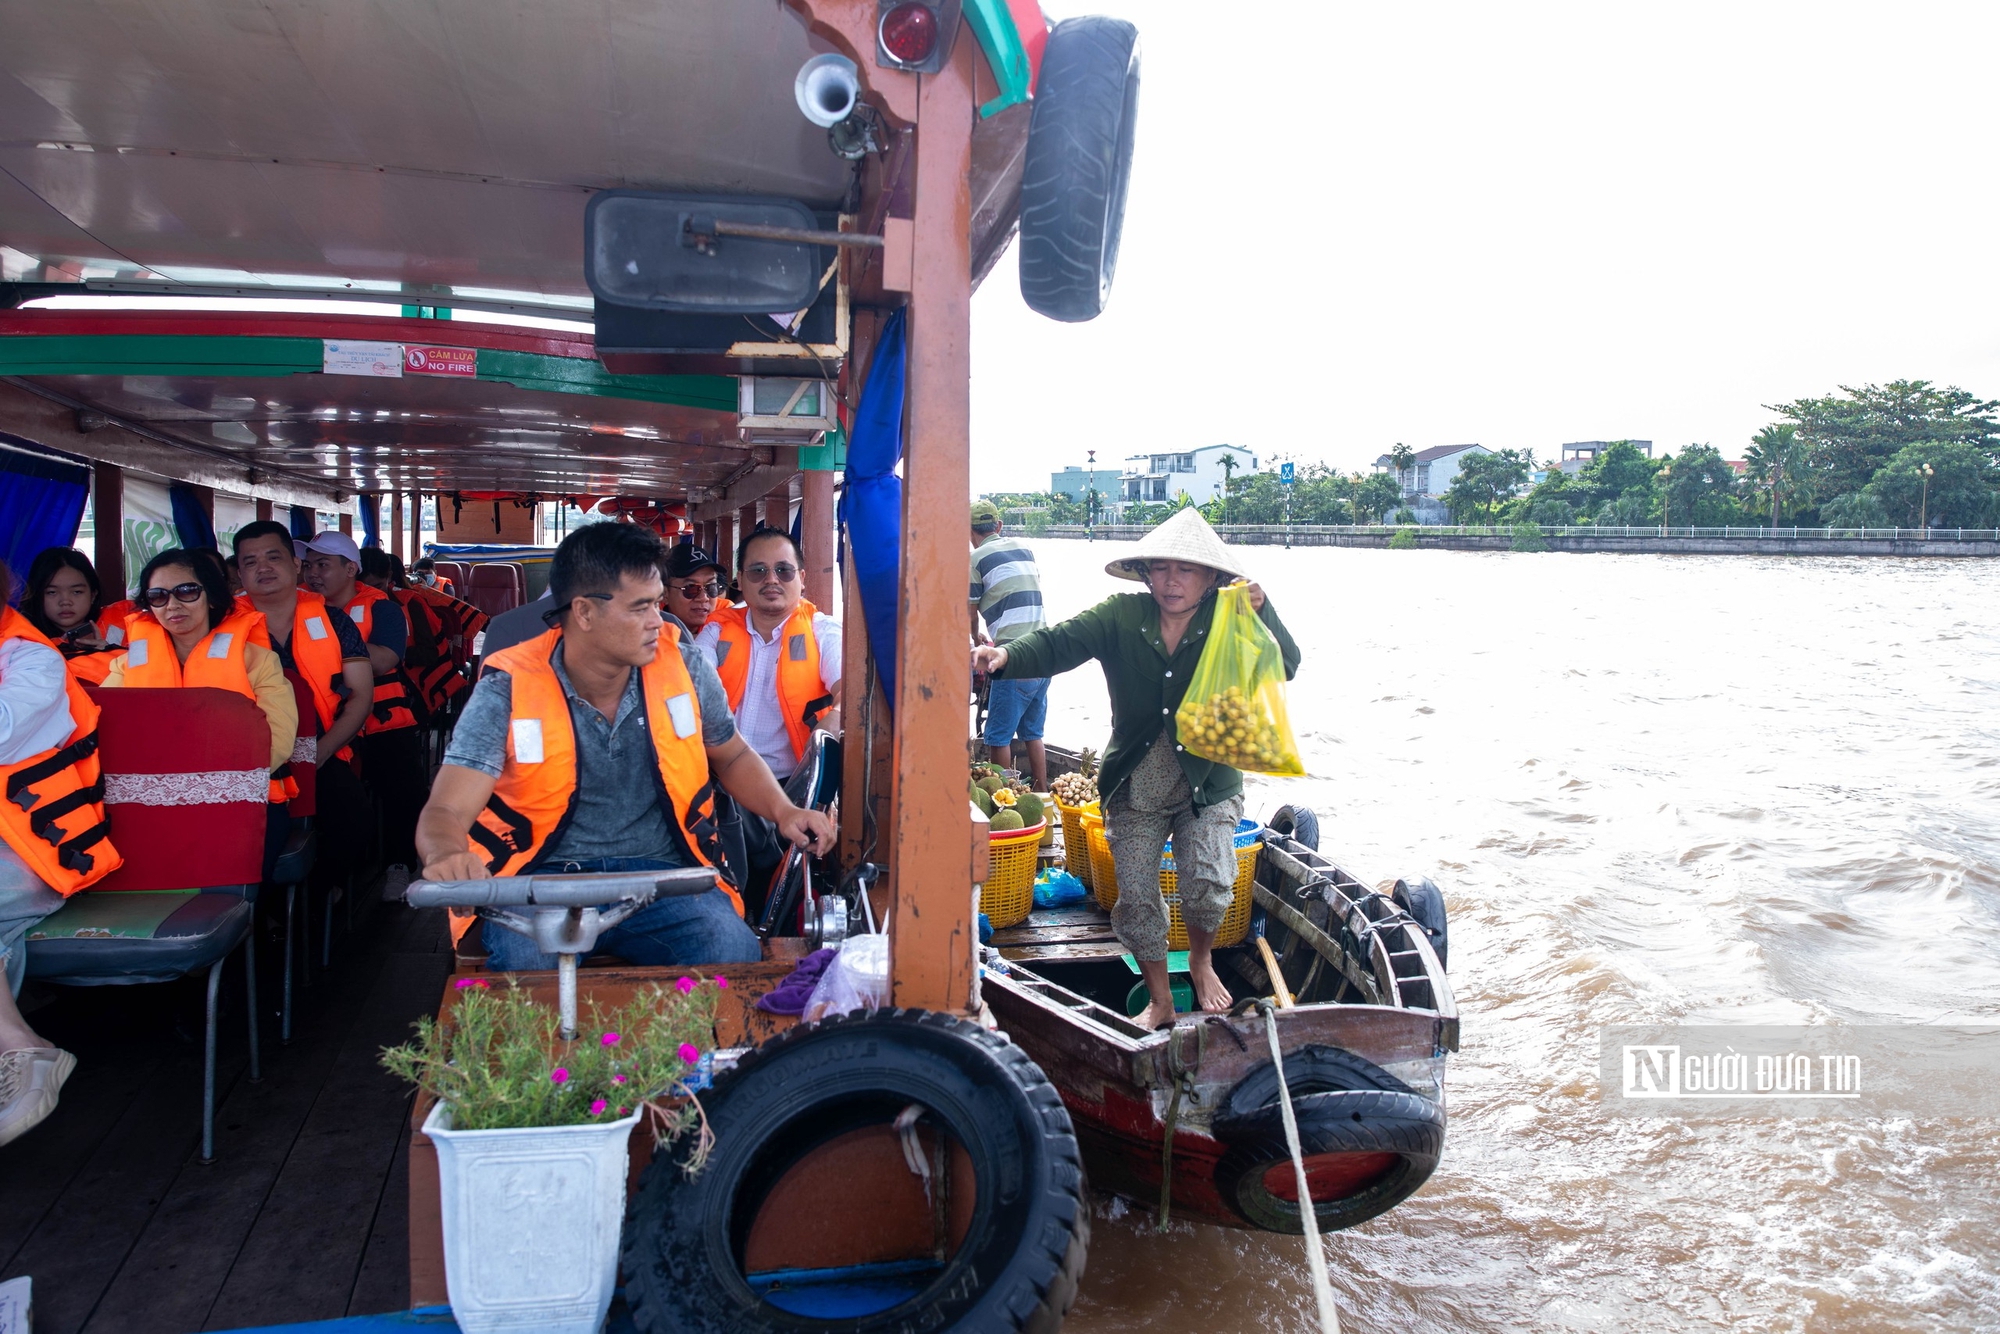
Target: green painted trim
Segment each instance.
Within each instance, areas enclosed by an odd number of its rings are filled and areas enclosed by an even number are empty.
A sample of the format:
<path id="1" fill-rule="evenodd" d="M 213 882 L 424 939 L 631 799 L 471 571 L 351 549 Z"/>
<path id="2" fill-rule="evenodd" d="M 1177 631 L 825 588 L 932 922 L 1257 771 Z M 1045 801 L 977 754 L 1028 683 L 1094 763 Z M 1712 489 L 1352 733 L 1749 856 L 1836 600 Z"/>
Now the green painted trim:
<path id="1" fill-rule="evenodd" d="M 799 450 L 799 466 L 802 471 L 820 471 L 837 472 L 845 470 L 847 459 L 847 441 L 841 428 L 836 425 L 824 435 L 823 444 L 803 447 Z"/>
<path id="2" fill-rule="evenodd" d="M 0 375 L 123 375 L 221 377 L 275 376 L 319 372 L 323 364 L 322 340 L 266 337 L 117 335 L 27 335 L 0 337 Z"/>
<path id="3" fill-rule="evenodd" d="M 23 335 L 0 337 L 0 375 L 40 376 L 109 375 L 205 378 L 262 377 L 323 372 L 323 340 L 256 336 L 149 335 Z M 527 389 L 677 405 L 733 413 L 738 407 L 736 378 L 728 376 L 621 376 L 609 374 L 597 360 L 480 349 L 476 351 L 477 378 Z"/>
<path id="4" fill-rule="evenodd" d="M 535 354 L 478 349 L 476 365 L 480 380 L 508 383 L 524 389 L 580 394 L 677 405 L 734 413 L 738 406 L 736 377 L 708 375 L 664 376 L 625 376 L 609 374 L 598 361 Z"/>
<path id="5" fill-rule="evenodd" d="M 980 108 L 981 118 L 989 117 L 1006 108 L 1029 100 L 1030 68 L 1026 50 L 1005 0 L 965 0 L 964 13 L 987 58 L 1000 90 L 998 95 Z"/>

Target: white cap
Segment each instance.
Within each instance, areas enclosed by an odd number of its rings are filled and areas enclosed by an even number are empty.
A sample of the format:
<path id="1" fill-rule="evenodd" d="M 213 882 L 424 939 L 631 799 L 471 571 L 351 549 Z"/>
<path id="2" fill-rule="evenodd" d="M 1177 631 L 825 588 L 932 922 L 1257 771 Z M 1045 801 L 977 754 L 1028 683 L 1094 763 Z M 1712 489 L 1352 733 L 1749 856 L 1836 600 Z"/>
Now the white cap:
<path id="1" fill-rule="evenodd" d="M 350 536 L 335 529 L 319 532 L 307 545 L 309 551 L 321 554 L 329 554 L 343 557 L 358 566 L 360 562 L 360 550 Z"/>

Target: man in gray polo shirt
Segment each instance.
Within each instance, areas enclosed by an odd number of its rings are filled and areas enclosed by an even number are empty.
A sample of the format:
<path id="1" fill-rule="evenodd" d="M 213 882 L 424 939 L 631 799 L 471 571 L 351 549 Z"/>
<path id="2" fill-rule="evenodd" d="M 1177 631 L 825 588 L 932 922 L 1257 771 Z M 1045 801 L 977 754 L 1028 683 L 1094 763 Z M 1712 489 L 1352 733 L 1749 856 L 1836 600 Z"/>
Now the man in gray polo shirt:
<path id="1" fill-rule="evenodd" d="M 665 769 L 647 709 L 665 707 L 683 739 L 698 726 L 710 776 L 745 808 L 774 822 L 782 838 L 821 852 L 831 847 L 835 831 L 825 815 L 792 805 L 762 760 L 738 736 L 715 669 L 683 638 L 677 647 L 693 695 L 693 717 L 684 717 L 686 696 L 649 702 L 641 689 L 642 671 L 659 651 L 662 544 L 649 530 L 628 524 L 598 524 L 572 532 L 552 560 L 550 582 L 562 634 L 549 652 L 549 664 L 565 698 L 576 752 L 569 810 L 514 873 L 664 869 L 691 864 L 690 829 L 659 800 Z M 538 783 L 560 786 L 565 774 L 540 775 L 544 724 L 517 708 L 511 673 L 489 666 L 466 704 L 419 824 L 418 842 L 428 879 L 481 879 L 495 870 L 468 846 L 468 836 L 494 838 L 475 821 L 494 795 Z M 600 949 L 641 965 L 685 965 L 756 961 L 761 945 L 727 896 L 718 891 L 657 901 L 600 936 Z M 551 968 L 555 961 L 517 933 L 487 925 L 484 935 L 491 968 Z"/>

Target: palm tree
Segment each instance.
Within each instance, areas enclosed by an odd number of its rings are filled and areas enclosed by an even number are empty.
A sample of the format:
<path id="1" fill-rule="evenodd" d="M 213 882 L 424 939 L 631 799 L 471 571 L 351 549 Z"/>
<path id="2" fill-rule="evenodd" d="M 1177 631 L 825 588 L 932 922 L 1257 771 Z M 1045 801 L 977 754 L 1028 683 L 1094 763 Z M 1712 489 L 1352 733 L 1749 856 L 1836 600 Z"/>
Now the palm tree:
<path id="1" fill-rule="evenodd" d="M 1415 459 L 1415 451 L 1402 442 L 1398 442 L 1388 454 L 1395 470 L 1399 487 L 1406 493 L 1414 487 L 1413 471 Z"/>
<path id="2" fill-rule="evenodd" d="M 1782 498 L 1789 491 L 1794 491 L 1805 479 L 1805 451 L 1794 424 L 1769 424 L 1755 434 L 1745 456 L 1748 477 L 1756 485 L 1769 488 L 1771 496 L 1772 527 L 1781 523 Z"/>

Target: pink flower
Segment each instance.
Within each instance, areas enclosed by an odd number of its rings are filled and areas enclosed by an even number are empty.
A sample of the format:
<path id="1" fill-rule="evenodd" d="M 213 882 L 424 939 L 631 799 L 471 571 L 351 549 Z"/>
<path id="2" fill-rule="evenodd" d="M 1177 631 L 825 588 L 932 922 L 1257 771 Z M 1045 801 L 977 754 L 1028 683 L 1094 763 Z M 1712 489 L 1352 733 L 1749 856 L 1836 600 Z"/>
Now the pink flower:
<path id="1" fill-rule="evenodd" d="M 622 1118 L 628 1115 L 628 1109 L 621 1105 L 617 1110 L 617 1115 Z"/>
<path id="2" fill-rule="evenodd" d="M 683 1043 L 679 1048 L 678 1054 L 685 1064 L 692 1065 L 699 1061 L 700 1051 L 692 1043 Z"/>
<path id="3" fill-rule="evenodd" d="M 595 1099 L 589 1109 L 591 1115 L 596 1116 L 601 1115 L 607 1107 L 607 1101 L 602 1098 Z"/>
<path id="4" fill-rule="evenodd" d="M 617 1045 L 621 1039 L 621 1035 L 615 1032 L 606 1032 L 601 1039 L 602 1045 L 608 1048 Z"/>
<path id="5" fill-rule="evenodd" d="M 611 1081 L 615 1084 L 624 1084 L 627 1080 L 627 1076 L 620 1074 L 614 1074 Z"/>
<path id="6" fill-rule="evenodd" d="M 569 1073 L 566 1068 L 558 1067 L 551 1072 L 551 1082 L 559 1086 L 565 1082 L 569 1077 Z"/>
<path id="7" fill-rule="evenodd" d="M 675 987 L 683 994 L 690 994 L 695 988 L 696 984 L 691 978 L 684 976 L 676 980 Z"/>
<path id="8" fill-rule="evenodd" d="M 718 975 L 713 979 L 716 985 L 720 989 L 728 989 L 729 983 L 725 976 Z"/>
<path id="9" fill-rule="evenodd" d="M 460 978 L 455 983 L 455 987 L 460 990 L 470 988 L 489 989 L 490 985 L 487 980 L 480 978 Z"/>

